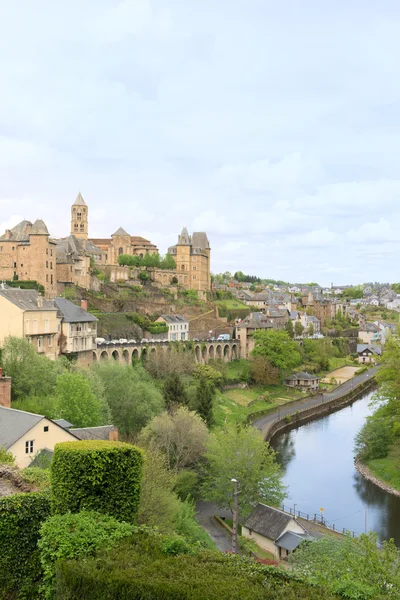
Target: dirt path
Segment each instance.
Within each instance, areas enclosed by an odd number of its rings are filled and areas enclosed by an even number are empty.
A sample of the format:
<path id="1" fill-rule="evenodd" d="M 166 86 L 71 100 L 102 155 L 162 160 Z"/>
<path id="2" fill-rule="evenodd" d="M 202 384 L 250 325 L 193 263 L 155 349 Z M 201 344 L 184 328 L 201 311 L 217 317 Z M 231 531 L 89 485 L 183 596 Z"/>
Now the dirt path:
<path id="1" fill-rule="evenodd" d="M 214 504 L 202 501 L 199 501 L 196 506 L 197 512 L 196 517 L 199 523 L 208 533 L 215 543 L 218 549 L 224 552 L 232 550 L 232 542 L 228 532 L 218 525 L 214 518 L 214 515 L 229 517 L 231 518 L 232 514 L 228 511 L 224 511 L 218 508 Z"/>

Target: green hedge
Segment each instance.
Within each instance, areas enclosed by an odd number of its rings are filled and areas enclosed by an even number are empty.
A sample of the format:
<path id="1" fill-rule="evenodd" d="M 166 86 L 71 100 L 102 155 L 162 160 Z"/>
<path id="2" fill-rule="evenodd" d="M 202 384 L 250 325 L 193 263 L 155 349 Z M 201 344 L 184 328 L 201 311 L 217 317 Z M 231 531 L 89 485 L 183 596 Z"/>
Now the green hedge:
<path id="1" fill-rule="evenodd" d="M 94 555 L 101 548 L 108 549 L 118 540 L 131 535 L 136 528 L 132 525 L 117 521 L 115 518 L 92 511 L 83 511 L 76 514 L 55 515 L 46 521 L 41 528 L 41 537 L 38 545 L 41 552 L 40 558 L 43 570 L 43 584 L 41 590 L 47 600 L 54 599 L 56 566 L 58 560 L 65 558 L 72 559 L 79 559 Z"/>
<path id="2" fill-rule="evenodd" d="M 139 507 L 143 457 L 142 451 L 134 446 L 120 442 L 98 441 L 81 441 L 79 442 L 65 442 L 56 445 L 51 468 L 51 502 L 53 514 L 62 514 L 68 512 L 78 512 L 83 509 L 93 510 L 113 516 L 119 520 L 129 522 L 136 522 Z"/>
<path id="3" fill-rule="evenodd" d="M 34 599 L 38 598 L 37 587 L 42 574 L 37 545 L 41 524 L 50 516 L 50 500 L 48 494 L 36 493 L 27 493 L 25 494 L 18 494 L 0 499 L 0 598 L 16 597 Z"/>
<path id="4" fill-rule="evenodd" d="M 10 287 L 25 289 L 33 289 L 38 291 L 42 293 L 42 295 L 45 291 L 45 289 L 43 285 L 34 280 L 10 280 L 5 283 Z"/>
<path id="5" fill-rule="evenodd" d="M 335 597 L 318 588 L 313 588 L 283 571 L 255 563 L 252 559 L 210 551 L 195 553 L 172 555 L 164 550 L 136 545 L 135 535 L 102 556 L 84 561 L 64 561 L 59 563 L 57 573 L 57 599 L 63 600 L 195 600 L 331 600 Z"/>

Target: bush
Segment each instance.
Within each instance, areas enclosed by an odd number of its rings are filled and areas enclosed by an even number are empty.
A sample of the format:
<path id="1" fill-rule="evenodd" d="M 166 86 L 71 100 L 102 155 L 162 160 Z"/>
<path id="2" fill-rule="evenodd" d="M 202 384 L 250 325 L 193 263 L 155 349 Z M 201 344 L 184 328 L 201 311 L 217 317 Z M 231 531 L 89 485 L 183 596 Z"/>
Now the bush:
<path id="1" fill-rule="evenodd" d="M 0 499 L 0 598 L 12 597 L 18 593 L 18 597 L 35 600 L 38 596 L 37 589 L 42 574 L 37 545 L 41 524 L 50 516 L 50 501 L 47 495 L 40 493 L 29 493 L 25 494 L 18 494 Z"/>
<path id="2" fill-rule="evenodd" d="M 142 451 L 134 446 L 118 442 L 96 441 L 82 441 L 78 442 L 66 442 L 56 445 L 51 468 L 51 495 L 52 513 L 61 514 L 68 512 L 78 512 L 83 509 L 94 510 L 113 516 L 122 521 L 135 522 L 137 518 L 139 507 L 143 456 Z"/>
<path id="3" fill-rule="evenodd" d="M 0 446 L 0 465 L 3 464 L 14 465 L 15 461 L 15 459 L 12 453 L 7 451 L 5 447 L 4 446 Z"/>
<path id="4" fill-rule="evenodd" d="M 42 526 L 38 546 L 41 552 L 40 559 L 43 570 L 43 584 L 41 588 L 46 599 L 54 599 L 56 565 L 57 561 L 64 558 L 77 559 L 94 555 L 98 549 L 111 547 L 113 543 L 122 538 L 131 535 L 134 530 L 134 526 L 124 523 L 118 522 L 115 518 L 92 511 L 82 511 L 81 513 L 75 514 L 56 515 L 48 519 Z"/>
<path id="5" fill-rule="evenodd" d="M 97 558 L 84 561 L 64 561 L 59 564 L 57 574 L 57 598 L 65 600 L 107 600 L 114 598 L 121 600 L 307 600 L 334 600 L 332 596 L 319 587 L 311 587 L 283 571 L 256 563 L 252 560 L 238 556 L 210 551 L 203 551 L 195 554 L 187 552 L 188 548 L 177 541 L 162 540 L 162 543 L 157 545 L 151 540 L 140 539 L 135 535 L 119 544 Z"/>
<path id="6" fill-rule="evenodd" d="M 44 469 L 40 467 L 35 466 L 25 468 L 22 472 L 22 479 L 38 489 L 43 490 L 50 487 L 50 469 Z"/>
<path id="7" fill-rule="evenodd" d="M 215 549 L 215 545 L 214 543 L 208 534 L 200 525 L 196 519 L 196 511 L 193 501 L 185 501 L 180 503 L 179 508 L 175 516 L 174 523 L 174 531 L 185 539 L 188 543 L 197 545 L 199 547 L 210 549 Z"/>
<path id="8" fill-rule="evenodd" d="M 199 483 L 199 477 L 196 471 L 190 470 L 182 470 L 178 475 L 174 486 L 174 490 L 178 497 L 183 501 L 185 501 L 189 497 L 197 499 L 199 491 L 198 489 Z"/>

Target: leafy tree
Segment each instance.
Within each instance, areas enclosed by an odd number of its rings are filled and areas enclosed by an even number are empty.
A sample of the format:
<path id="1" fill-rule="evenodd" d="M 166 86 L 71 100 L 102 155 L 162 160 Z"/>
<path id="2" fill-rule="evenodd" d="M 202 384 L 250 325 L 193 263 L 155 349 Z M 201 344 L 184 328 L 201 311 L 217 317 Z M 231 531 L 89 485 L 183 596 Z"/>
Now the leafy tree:
<path id="1" fill-rule="evenodd" d="M 280 377 L 279 369 L 273 366 L 267 358 L 260 356 L 253 359 L 250 364 L 251 374 L 253 381 L 258 384 L 263 385 L 273 385 L 279 383 L 279 375 Z"/>
<path id="2" fill-rule="evenodd" d="M 201 377 L 198 384 L 196 394 L 195 405 L 196 403 L 196 410 L 198 414 L 204 420 L 208 427 L 212 426 L 214 422 L 213 412 L 213 408 L 215 391 L 213 384 L 208 381 L 205 377 Z"/>
<path id="3" fill-rule="evenodd" d="M 393 442 L 393 436 L 390 417 L 389 419 L 386 413 L 387 411 L 386 407 L 381 407 L 371 416 L 367 418 L 365 423 L 361 429 L 357 434 L 355 440 L 355 451 L 361 461 L 365 461 L 387 457 L 391 443 Z"/>
<path id="4" fill-rule="evenodd" d="M 76 372 L 66 372 L 58 377 L 55 401 L 56 410 L 59 417 L 71 422 L 77 427 L 99 426 L 104 424 L 103 417 L 103 412 L 100 399 L 95 396 L 91 388 L 90 382 L 82 373 Z"/>
<path id="5" fill-rule="evenodd" d="M 162 260 L 160 266 L 162 269 L 175 270 L 176 268 L 176 263 L 173 257 L 170 253 L 167 253 L 163 259 Z"/>
<path id="6" fill-rule="evenodd" d="M 54 394 L 56 385 L 57 374 L 63 371 L 65 367 L 64 361 L 52 361 L 43 356 L 39 355 L 28 341 L 22 338 L 12 337 L 7 337 L 3 346 L 1 359 L 5 374 L 12 378 L 12 399 L 17 400 L 28 397 L 37 396 L 48 396 Z"/>
<path id="7" fill-rule="evenodd" d="M 188 398 L 185 387 L 183 383 L 181 378 L 178 373 L 175 372 L 168 376 L 164 383 L 163 394 L 166 408 L 170 412 L 175 408 L 180 405 L 188 405 Z"/>
<path id="8" fill-rule="evenodd" d="M 378 548 L 376 533 L 371 533 L 357 538 L 346 537 L 342 539 L 329 536 L 325 536 L 310 543 L 303 543 L 295 552 L 290 555 L 289 559 L 295 574 L 306 578 L 310 583 L 323 586 L 329 591 L 345 598 L 379 600 L 384 600 L 400 597 L 400 552 L 396 547 L 393 539 L 383 542 L 382 548 Z"/>
<path id="9" fill-rule="evenodd" d="M 131 255 L 126 254 L 122 254 L 118 256 L 118 264 L 122 266 L 134 266 L 135 262 L 135 257 Z"/>
<path id="10" fill-rule="evenodd" d="M 260 433 L 254 427 L 241 427 L 236 424 L 229 424 L 224 428 L 218 429 L 210 435 L 204 457 L 206 461 L 202 491 L 202 497 L 206 500 L 216 503 L 218 507 L 232 510 L 233 504 L 233 485 L 230 480 L 235 477 L 239 482 L 240 515 L 244 517 L 248 515 L 259 501 L 278 506 L 285 495 L 281 479 L 282 475 L 280 468 L 275 459 L 275 453 L 265 441 Z"/>
<path id="11" fill-rule="evenodd" d="M 139 365 L 134 368 L 128 365 L 122 365 L 111 361 L 95 364 L 92 368 L 100 377 L 104 386 L 105 397 L 111 410 L 113 424 L 117 426 L 122 435 L 127 436 L 137 433 L 157 414 L 161 412 L 164 406 L 162 395 L 154 382 L 144 368 Z"/>
<path id="12" fill-rule="evenodd" d="M 300 337 L 302 336 L 304 331 L 304 327 L 300 321 L 296 320 L 294 327 L 294 332 L 296 337 Z"/>
<path id="13" fill-rule="evenodd" d="M 179 352 L 176 347 L 170 350 L 172 351 L 164 352 L 155 352 L 150 354 L 146 361 L 145 367 L 152 377 L 163 379 L 173 373 L 177 373 L 181 375 L 191 374 L 195 367 L 194 353 L 187 350 L 184 352 Z"/>
<path id="14" fill-rule="evenodd" d="M 196 463 L 197 461 L 204 452 L 208 436 L 207 427 L 198 415 L 184 407 L 180 407 L 176 412 L 172 414 L 164 413 L 156 417 L 145 427 L 140 436 L 140 441 L 145 448 L 149 447 L 160 451 L 165 455 L 168 468 L 177 472 Z"/>
<path id="15" fill-rule="evenodd" d="M 154 261 L 152 257 L 149 252 L 146 252 L 145 256 L 143 258 L 143 266 L 148 267 L 152 267 L 154 262 Z"/>
<path id="16" fill-rule="evenodd" d="M 212 384 L 217 387 L 221 385 L 223 380 L 223 374 L 217 369 L 210 365 L 206 364 L 197 364 L 194 370 L 193 375 L 196 379 L 205 379 Z"/>
<path id="17" fill-rule="evenodd" d="M 313 323 L 310 323 L 309 327 L 308 325 L 308 335 L 311 337 L 313 337 L 315 333 L 314 327 Z"/>
<path id="18" fill-rule="evenodd" d="M 255 345 L 254 349 L 252 353 L 254 357 L 262 356 L 268 359 L 273 366 L 279 369 L 281 376 L 283 376 L 301 363 L 301 356 L 297 342 L 291 339 L 286 331 L 266 330 L 261 330 L 254 333 Z"/>
<path id="19" fill-rule="evenodd" d="M 148 281 L 149 279 L 149 275 L 145 271 L 141 271 L 138 276 L 140 280 L 144 283 Z"/>
<path id="20" fill-rule="evenodd" d="M 291 339 L 293 339 L 294 335 L 294 331 L 293 322 L 291 319 L 289 319 L 285 326 L 285 329 Z"/>

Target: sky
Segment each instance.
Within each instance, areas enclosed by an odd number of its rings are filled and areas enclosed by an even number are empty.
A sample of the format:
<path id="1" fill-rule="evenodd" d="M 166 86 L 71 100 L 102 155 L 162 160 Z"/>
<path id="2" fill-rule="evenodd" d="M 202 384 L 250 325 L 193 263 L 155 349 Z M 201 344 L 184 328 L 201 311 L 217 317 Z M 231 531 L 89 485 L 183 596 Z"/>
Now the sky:
<path id="1" fill-rule="evenodd" d="M 212 272 L 236 271 L 289 281 L 341 285 L 371 281 L 399 281 L 398 260 L 400 241 L 400 5 L 397 0 L 339 0 L 330 3 L 319 0 L 76 0 L 19 0 L 0 3 L 0 232 L 24 219 L 43 218 L 54 238 L 70 234 L 70 207 L 80 190 L 89 207 L 89 236 L 108 237 L 121 225 L 131 234 L 149 238 L 164 254 L 185 225 L 190 231 L 206 231 L 212 247 Z"/>

